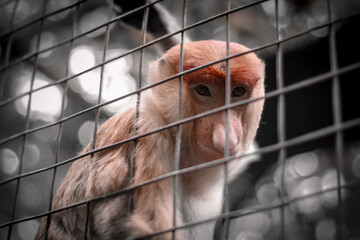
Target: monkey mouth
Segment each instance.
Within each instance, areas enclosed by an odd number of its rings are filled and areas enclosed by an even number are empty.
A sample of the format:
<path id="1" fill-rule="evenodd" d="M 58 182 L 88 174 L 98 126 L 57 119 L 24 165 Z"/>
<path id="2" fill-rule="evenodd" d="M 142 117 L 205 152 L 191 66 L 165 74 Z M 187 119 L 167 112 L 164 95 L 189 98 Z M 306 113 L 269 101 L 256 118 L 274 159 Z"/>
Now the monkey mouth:
<path id="1" fill-rule="evenodd" d="M 199 146 L 201 151 L 205 152 L 212 155 L 212 156 L 216 156 L 216 158 L 220 158 L 224 157 L 224 151 L 222 151 L 210 145 L 203 143 L 198 143 Z M 229 155 L 232 156 L 237 154 L 237 151 L 234 149 L 229 151 Z"/>
<path id="2" fill-rule="evenodd" d="M 217 154 L 225 155 L 224 154 L 224 152 L 217 149 L 216 148 L 203 143 L 199 143 L 199 146 L 204 149 L 206 150 L 204 151 L 211 152 Z"/>

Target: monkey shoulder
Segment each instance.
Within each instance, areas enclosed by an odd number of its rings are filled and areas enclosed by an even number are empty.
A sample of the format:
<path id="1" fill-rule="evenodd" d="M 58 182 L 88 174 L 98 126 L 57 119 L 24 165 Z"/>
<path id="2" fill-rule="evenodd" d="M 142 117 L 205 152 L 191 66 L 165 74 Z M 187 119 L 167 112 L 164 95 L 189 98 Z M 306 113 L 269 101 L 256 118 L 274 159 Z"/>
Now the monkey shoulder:
<path id="1" fill-rule="evenodd" d="M 136 139 L 136 148 L 137 158 L 144 158 L 156 149 L 161 155 L 161 149 L 168 150 L 171 148 L 171 138 L 168 130 L 153 133 L 148 135 L 145 134 L 152 132 L 166 124 L 154 103 L 145 94 L 138 110 L 133 106 L 126 107 L 102 124 L 97 132 L 95 150 L 98 149 L 92 157 L 85 153 L 93 151 L 92 142 L 80 152 L 80 155 L 86 155 L 73 163 L 60 187 L 55 201 L 57 206 L 62 206 L 90 197 L 98 196 L 109 192 L 118 190 L 126 186 L 129 180 L 129 175 L 130 163 L 134 153 L 133 149 L 135 141 L 131 140 L 135 135 L 146 135 Z M 59 197 L 65 195 L 65 198 Z"/>
<path id="2" fill-rule="evenodd" d="M 159 109 L 155 102 L 154 102 L 152 94 L 145 94 L 142 98 L 138 121 L 138 134 L 144 134 L 151 133 L 147 137 L 139 139 L 151 145 L 157 143 L 155 142 L 160 142 L 165 139 L 171 142 L 170 130 L 166 129 L 159 131 L 157 131 L 167 125 L 167 122 L 166 122 L 162 112 Z"/>
<path id="3" fill-rule="evenodd" d="M 123 109 L 115 115 L 102 124 L 97 134 L 97 140 L 96 138 L 97 147 L 101 147 L 119 142 L 131 138 L 136 135 L 140 135 L 148 133 L 160 128 L 166 125 L 165 120 L 153 101 L 151 95 L 146 94 L 142 95 L 142 98 L 139 109 L 134 106 L 129 106 Z"/>

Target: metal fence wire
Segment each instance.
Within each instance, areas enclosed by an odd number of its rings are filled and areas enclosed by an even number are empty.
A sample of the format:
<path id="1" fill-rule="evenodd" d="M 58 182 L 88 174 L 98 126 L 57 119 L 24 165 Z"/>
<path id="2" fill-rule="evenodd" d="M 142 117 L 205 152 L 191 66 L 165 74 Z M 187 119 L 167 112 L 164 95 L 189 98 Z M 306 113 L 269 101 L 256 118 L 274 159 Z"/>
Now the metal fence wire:
<path id="1" fill-rule="evenodd" d="M 121 109 L 132 104 L 138 115 L 140 99 L 143 93 L 174 78 L 164 79 L 157 84 L 147 84 L 149 63 L 161 57 L 166 50 L 177 44 L 206 39 L 212 39 L 240 43 L 248 47 L 266 62 L 266 89 L 264 110 L 257 135 L 254 149 L 240 158 L 240 165 L 230 172 L 225 170 L 224 204 L 220 215 L 195 222 L 185 222 L 180 226 L 175 224 L 177 211 L 173 207 L 173 226 L 140 238 L 157 239 L 167 233 L 172 233 L 193 227 L 199 227 L 209 222 L 216 222 L 214 239 L 360 239 L 360 206 L 360 116 L 357 84 L 360 76 L 360 36 L 356 34 L 360 21 L 360 1 L 322 0 L 295 1 L 277 0 L 185 0 L 181 1 L 159 0 L 148 1 L 22 0 L 0 0 L 0 7 L 0 127 L 0 239 L 34 239 L 42 218 L 81 206 L 86 208 L 87 215 L 83 225 L 85 232 L 91 232 L 90 213 L 92 204 L 125 194 L 129 196 L 129 214 L 134 190 L 167 179 L 174 179 L 173 206 L 178 204 L 178 176 L 214 166 L 226 167 L 236 157 L 228 155 L 215 161 L 180 170 L 181 129 L 184 124 L 212 114 L 256 101 L 249 99 L 235 104 L 228 101 L 225 106 L 188 118 L 178 117 L 177 121 L 144 134 L 135 133 L 132 137 L 101 148 L 96 148 L 96 133 L 101 124 Z M 176 138 L 174 162 L 177 170 L 137 184 L 131 182 L 122 189 L 91 199 L 85 199 L 58 209 L 53 209 L 50 202 L 72 163 L 94 154 L 132 142 L 135 150 L 138 139 L 166 130 L 176 128 Z M 90 141 L 92 150 L 77 155 Z M 175 77 L 180 78 L 192 71 L 181 71 Z M 217 62 L 226 61 L 234 57 L 229 54 Z M 135 164 L 131 161 L 132 175 Z M 87 233 L 83 239 L 92 238 Z"/>

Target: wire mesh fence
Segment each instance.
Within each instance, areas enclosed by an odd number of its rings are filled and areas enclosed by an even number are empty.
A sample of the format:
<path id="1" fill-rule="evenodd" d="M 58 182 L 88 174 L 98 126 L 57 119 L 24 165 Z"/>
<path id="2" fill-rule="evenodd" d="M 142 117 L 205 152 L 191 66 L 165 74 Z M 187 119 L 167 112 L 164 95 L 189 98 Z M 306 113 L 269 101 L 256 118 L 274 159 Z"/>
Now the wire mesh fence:
<path id="1" fill-rule="evenodd" d="M 180 168 L 181 130 L 185 124 L 213 114 L 249 104 L 263 98 L 253 98 L 234 103 L 227 101 L 224 106 L 190 117 L 178 116 L 174 122 L 145 133 L 134 132 L 132 137 L 98 148 L 96 131 L 107 119 L 129 105 L 134 106 L 138 115 L 141 95 L 157 86 L 178 78 L 182 81 L 183 76 L 216 63 L 227 62 L 244 54 L 230 55 L 194 69 L 185 70 L 156 84 L 147 84 L 149 63 L 161 57 L 166 50 L 177 44 L 206 39 L 212 39 L 244 44 L 266 62 L 266 79 L 265 106 L 254 149 L 240 158 L 240 164 L 231 172 L 225 171 L 224 201 L 220 215 L 176 225 L 176 208 L 171 211 L 173 226 L 139 238 L 159 238 L 165 234 L 201 226 L 210 222 L 217 222 L 213 239 L 360 239 L 359 209 L 360 184 L 360 122 L 356 86 L 360 71 L 360 57 L 359 37 L 354 34 L 360 21 L 360 4 L 356 1 L 317 0 L 311 1 L 254 0 L 224 1 L 170 1 L 166 0 L 129 2 L 114 0 L 104 1 L 2 0 L 0 4 L 1 19 L 0 28 L 0 127 L 0 239 L 34 239 L 42 217 L 83 206 L 87 214 L 83 226 L 87 234 L 92 228 L 90 212 L 92 204 L 123 195 L 133 200 L 134 190 L 167 179 L 173 179 L 173 206 L 180 204 L 177 196 L 180 176 L 214 166 L 225 167 L 239 157 L 225 154 L 223 158 L 187 168 Z M 135 150 L 138 139 L 170 129 L 176 129 L 175 154 L 174 158 L 175 170 L 137 184 L 131 182 L 122 189 L 72 203 L 62 208 L 53 209 L 51 202 L 71 164 L 87 157 L 90 162 L 94 155 L 132 142 Z M 78 154 L 90 142 L 90 150 Z M 131 212 L 131 200 L 126 211 Z M 231 78 L 227 69 L 227 81 Z M 84 239 L 92 237 L 85 233 Z"/>

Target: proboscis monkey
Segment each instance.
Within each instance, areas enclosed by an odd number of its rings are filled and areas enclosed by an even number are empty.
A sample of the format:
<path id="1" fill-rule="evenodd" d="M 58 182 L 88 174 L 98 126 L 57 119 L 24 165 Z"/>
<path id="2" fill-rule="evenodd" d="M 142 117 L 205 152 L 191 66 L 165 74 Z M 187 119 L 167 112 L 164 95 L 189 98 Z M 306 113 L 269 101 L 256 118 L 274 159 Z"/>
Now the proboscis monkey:
<path id="1" fill-rule="evenodd" d="M 173 127 L 138 139 L 135 146 L 133 141 L 95 153 L 93 157 L 87 156 L 74 162 L 53 199 L 52 208 L 57 209 L 84 200 L 89 199 L 122 189 L 131 183 L 138 184 L 150 179 L 166 174 L 174 170 L 175 148 L 177 128 Z M 132 209 L 128 212 L 129 192 L 92 202 L 91 201 L 87 235 L 93 239 L 132 239 L 173 227 L 173 178 L 167 178 L 132 190 Z M 226 135 L 226 110 L 188 122 L 181 126 L 181 145 L 179 167 L 181 169 L 209 162 L 224 157 L 225 142 L 228 142 L 230 155 L 239 155 L 245 152 L 255 137 L 263 108 L 263 99 L 230 109 L 228 115 L 228 131 Z M 96 137 L 96 148 L 103 147 L 134 136 L 135 125 L 138 127 L 137 134 L 143 134 L 178 120 L 179 112 L 179 79 L 176 78 L 142 93 L 138 120 L 135 124 L 136 110 L 134 106 L 125 109 L 108 120 L 100 127 Z M 221 212 L 224 181 L 224 166 L 218 166 L 194 171 L 179 176 L 176 206 L 176 226 L 216 217 Z M 193 116 L 224 105 L 226 88 L 226 60 L 190 73 L 183 76 L 182 99 L 182 118 Z M 264 64 L 255 54 L 251 52 L 229 60 L 231 91 L 231 103 L 264 95 Z M 86 223 L 86 205 L 80 206 L 51 214 L 47 233 L 48 239 L 83 239 Z M 209 40 L 188 43 L 184 43 L 183 70 L 188 70 L 222 58 L 226 57 L 226 42 Z M 152 84 L 178 73 L 180 64 L 180 44 L 166 52 L 160 60 L 154 62 L 149 75 L 149 82 Z M 176 230 L 175 239 L 185 239 L 204 240 L 213 238 L 214 222 L 207 223 Z M 229 55 L 241 53 L 250 49 L 236 43 L 229 43 Z M 48 219 L 44 217 L 37 234 L 37 239 L 44 239 Z M 171 239 L 173 233 L 169 231 L 155 236 L 149 239 Z M 132 181 L 130 172 L 131 160 L 134 164 L 134 173 Z M 81 152 L 84 153 L 92 149 L 90 144 Z"/>

